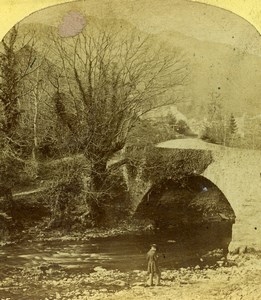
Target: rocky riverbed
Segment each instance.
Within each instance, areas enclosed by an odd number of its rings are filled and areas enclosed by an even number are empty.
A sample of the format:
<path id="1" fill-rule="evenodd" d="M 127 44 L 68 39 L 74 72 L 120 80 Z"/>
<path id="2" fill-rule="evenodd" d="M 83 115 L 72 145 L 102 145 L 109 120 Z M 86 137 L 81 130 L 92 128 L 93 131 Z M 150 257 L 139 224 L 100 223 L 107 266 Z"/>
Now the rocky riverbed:
<path id="1" fill-rule="evenodd" d="M 106 299 L 110 300 L 153 299 L 187 299 L 191 300 L 196 299 L 229 299 L 233 300 L 246 299 L 250 299 L 254 300 L 261 299 L 261 254 L 257 252 L 230 256 L 228 266 L 224 266 L 221 260 L 217 266 L 200 268 L 199 266 L 172 270 L 162 269 L 162 285 L 150 287 L 146 286 L 147 275 L 145 270 L 135 270 L 127 272 L 121 272 L 117 270 L 108 270 L 99 266 L 95 267 L 92 272 L 84 274 L 81 272 L 75 273 L 71 273 L 57 264 L 44 264 L 40 266 L 18 269 L 13 269 L 13 274 L 1 275 L 2 279 L 0 283 L 0 300 L 56 300 L 60 299 L 65 300 L 83 300 Z"/>

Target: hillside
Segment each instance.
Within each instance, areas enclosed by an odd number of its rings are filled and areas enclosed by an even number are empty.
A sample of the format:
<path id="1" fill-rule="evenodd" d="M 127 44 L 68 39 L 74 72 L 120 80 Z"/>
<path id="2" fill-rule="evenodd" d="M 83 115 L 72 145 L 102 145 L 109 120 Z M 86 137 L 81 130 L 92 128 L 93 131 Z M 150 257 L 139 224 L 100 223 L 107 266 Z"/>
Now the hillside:
<path id="1" fill-rule="evenodd" d="M 255 115 L 261 111 L 261 103 L 259 99 L 261 92 L 261 75 L 259 71 L 261 66 L 261 39 L 259 34 L 253 26 L 240 17 L 228 11 L 212 6 L 193 2 L 177 0 L 163 0 L 160 7 L 156 1 L 118 1 L 114 0 L 109 3 L 102 1 L 95 3 L 78 1 L 61 6 L 55 6 L 33 14 L 21 22 L 22 27 L 27 28 L 33 27 L 37 32 L 37 36 L 42 41 L 41 45 L 48 45 L 48 40 L 53 29 L 60 28 L 68 14 L 77 13 L 85 20 L 88 28 L 88 21 L 97 18 L 109 18 L 118 22 L 122 22 L 122 26 L 133 26 L 142 32 L 153 34 L 156 41 L 164 41 L 171 52 L 173 48 L 179 48 L 186 54 L 186 58 L 189 63 L 188 69 L 190 74 L 188 83 L 184 88 L 185 100 L 178 105 L 178 109 L 189 118 L 202 119 L 206 112 L 206 105 L 211 99 L 211 94 L 217 94 L 221 96 L 224 108 L 228 113 L 233 112 L 238 118 L 244 113 Z"/>
<path id="2" fill-rule="evenodd" d="M 232 47 L 228 45 L 205 41 L 201 41 L 174 31 L 159 34 L 158 38 L 166 42 L 172 47 L 174 46 L 183 50 L 189 61 L 190 77 L 185 93 L 188 100 L 178 105 L 179 109 L 189 117 L 201 119 L 206 112 L 206 104 L 210 102 L 212 93 L 221 96 L 224 108 L 228 113 L 232 112 L 239 116 L 245 113 L 254 115 L 258 112 L 261 112 L 261 104 L 260 100 L 261 90 L 261 74 L 259 71 L 261 67 L 261 57 L 247 52 L 243 52 L 240 48 Z"/>
<path id="3" fill-rule="evenodd" d="M 97 17 L 101 18 L 106 17 L 117 19 L 122 19 L 129 22 L 143 31 L 156 34 L 167 30 L 180 32 L 180 33 L 202 41 L 208 41 L 230 45 L 241 49 L 250 53 L 260 55 L 261 43 L 260 36 L 256 29 L 249 23 L 241 17 L 229 11 L 214 6 L 192 1 L 178 0 L 160 0 L 160 6 L 158 0 L 110 0 L 109 2 L 105 0 L 97 1 L 76 1 L 69 3 L 53 6 L 34 13 L 22 21 L 22 24 L 40 23 L 57 27 L 62 21 L 68 12 L 78 12 L 87 18 L 87 26 L 89 16 Z"/>

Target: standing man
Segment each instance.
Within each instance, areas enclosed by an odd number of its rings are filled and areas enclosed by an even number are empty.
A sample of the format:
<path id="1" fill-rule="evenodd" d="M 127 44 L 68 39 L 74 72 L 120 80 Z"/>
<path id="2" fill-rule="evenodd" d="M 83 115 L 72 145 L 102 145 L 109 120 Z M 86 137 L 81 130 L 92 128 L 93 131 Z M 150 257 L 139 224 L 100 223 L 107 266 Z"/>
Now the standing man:
<path id="1" fill-rule="evenodd" d="M 153 279 L 155 274 L 156 276 L 156 285 L 160 285 L 160 279 L 161 275 L 160 270 L 158 264 L 158 258 L 159 258 L 157 250 L 158 248 L 156 244 L 152 244 L 150 249 L 147 254 L 148 267 L 149 281 L 149 285 L 152 286 L 153 286 Z"/>

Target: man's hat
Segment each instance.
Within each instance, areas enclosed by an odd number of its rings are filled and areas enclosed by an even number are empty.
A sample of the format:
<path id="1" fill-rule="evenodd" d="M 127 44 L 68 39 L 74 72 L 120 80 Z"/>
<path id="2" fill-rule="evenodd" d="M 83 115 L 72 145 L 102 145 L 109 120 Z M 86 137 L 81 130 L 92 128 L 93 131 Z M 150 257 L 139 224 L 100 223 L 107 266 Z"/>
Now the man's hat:
<path id="1" fill-rule="evenodd" d="M 151 248 L 152 247 L 157 249 L 159 247 L 155 244 L 151 244 Z"/>

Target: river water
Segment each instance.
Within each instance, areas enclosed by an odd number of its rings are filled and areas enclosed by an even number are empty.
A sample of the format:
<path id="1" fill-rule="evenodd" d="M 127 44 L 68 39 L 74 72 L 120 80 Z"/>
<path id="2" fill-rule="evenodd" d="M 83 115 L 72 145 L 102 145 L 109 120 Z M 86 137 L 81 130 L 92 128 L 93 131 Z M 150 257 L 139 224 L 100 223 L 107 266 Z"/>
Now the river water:
<path id="1" fill-rule="evenodd" d="M 217 223 L 215 224 L 207 224 L 197 227 L 193 226 L 165 231 L 160 231 L 152 233 L 127 235 L 118 237 L 98 238 L 94 238 L 87 241 L 55 241 L 39 242 L 29 241 L 14 245 L 5 246 L 0 249 L 0 277 L 19 268 L 41 265 L 45 263 L 56 263 L 66 268 L 68 272 L 92 272 L 95 267 L 100 266 L 107 269 L 117 269 L 121 271 L 129 271 L 138 269 L 142 269 L 146 270 L 146 252 L 149 250 L 150 244 L 155 243 L 159 245 L 160 261 L 161 267 L 171 269 L 198 265 L 202 266 L 207 265 L 213 265 L 221 258 L 221 254 L 209 255 L 209 251 L 217 249 L 224 248 L 231 241 L 232 225 L 228 223 Z"/>

